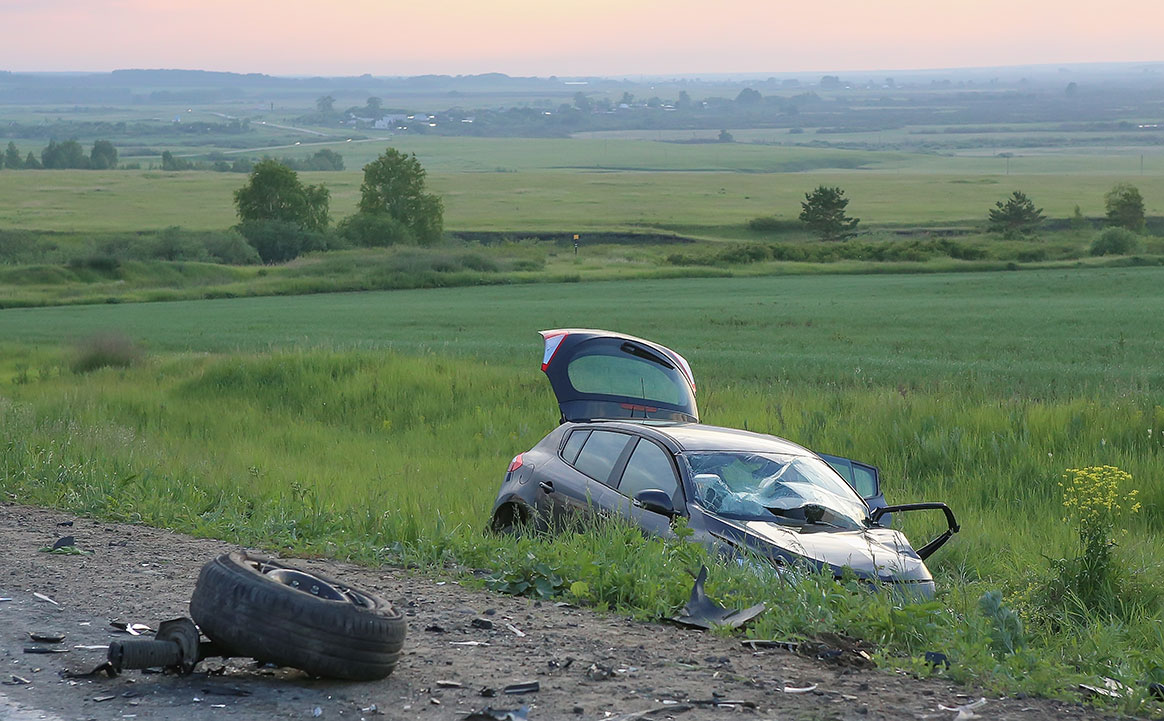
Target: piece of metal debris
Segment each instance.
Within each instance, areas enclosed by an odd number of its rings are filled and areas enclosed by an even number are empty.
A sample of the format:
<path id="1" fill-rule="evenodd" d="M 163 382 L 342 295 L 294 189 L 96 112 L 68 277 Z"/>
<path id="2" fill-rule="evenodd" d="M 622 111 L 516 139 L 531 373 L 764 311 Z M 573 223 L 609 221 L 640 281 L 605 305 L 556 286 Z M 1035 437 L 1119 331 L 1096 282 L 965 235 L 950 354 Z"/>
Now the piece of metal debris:
<path id="1" fill-rule="evenodd" d="M 949 670 L 950 664 L 948 657 L 944 653 L 928 651 L 924 655 L 925 662 L 934 668 L 940 665 Z"/>
<path id="2" fill-rule="evenodd" d="M 1088 697 L 1103 697 L 1111 699 L 1116 699 L 1124 697 L 1133 690 L 1124 684 L 1114 679 L 1104 677 L 1102 680 L 1104 685 L 1102 687 L 1085 684 L 1079 684 L 1079 689 L 1085 692 Z"/>
<path id="3" fill-rule="evenodd" d="M 61 648 L 55 648 L 43 646 L 27 646 L 23 648 L 23 652 L 27 654 L 50 654 L 65 653 L 69 652 L 69 649 Z"/>
<path id="4" fill-rule="evenodd" d="M 704 564 L 700 570 L 694 582 L 690 598 L 680 615 L 672 617 L 670 620 L 679 624 L 707 630 L 715 626 L 725 626 L 733 628 L 739 628 L 756 617 L 766 609 L 766 605 L 761 603 L 743 610 L 735 609 L 727 609 L 715 603 L 707 597 L 704 588 L 707 577 L 708 569 Z"/>
<path id="5" fill-rule="evenodd" d="M 105 695 L 101 696 L 93 697 L 93 701 L 98 702 L 103 702 L 113 700 L 118 697 L 115 695 Z"/>
<path id="6" fill-rule="evenodd" d="M 529 708 L 526 705 L 519 708 L 510 710 L 504 709 L 494 709 L 487 707 L 479 711 L 472 711 L 467 716 L 463 717 L 463 721 L 527 721 Z"/>
<path id="7" fill-rule="evenodd" d="M 145 634 L 154 633 L 154 629 L 145 624 L 137 623 L 125 622 L 117 620 L 110 620 L 110 626 L 116 630 L 128 633 L 133 636 L 137 636 Z"/>
<path id="8" fill-rule="evenodd" d="M 33 596 L 39 599 L 53 604 L 59 606 L 57 602 L 48 596 L 44 594 L 38 592 L 34 592 Z"/>
<path id="9" fill-rule="evenodd" d="M 29 632 L 29 636 L 33 641 L 45 643 L 59 643 L 63 641 L 66 634 L 42 632 Z"/>
<path id="10" fill-rule="evenodd" d="M 477 641 L 472 641 L 449 642 L 450 645 L 459 646 L 487 646 L 491 645 L 487 642 Z"/>
<path id="11" fill-rule="evenodd" d="M 474 628 L 485 630 L 492 630 L 494 627 L 493 622 L 487 619 L 479 618 L 474 618 L 469 624 Z"/>
<path id="12" fill-rule="evenodd" d="M 9 602 L 13 600 L 12 598 L 8 597 L 0 597 L 0 602 Z"/>
<path id="13" fill-rule="evenodd" d="M 815 684 L 811 684 L 807 686 L 798 687 L 785 685 L 782 691 L 787 694 L 803 694 L 810 693 L 816 690 L 818 686 Z"/>
<path id="14" fill-rule="evenodd" d="M 64 536 L 55 541 L 51 547 L 51 550 L 56 550 L 69 547 L 75 547 L 75 537 L 71 535 L 67 536 Z"/>
<path id="15" fill-rule="evenodd" d="M 449 680 L 438 680 L 435 682 L 437 687 L 444 688 L 461 688 L 464 686 L 460 682 Z"/>
<path id="16" fill-rule="evenodd" d="M 517 695 L 540 692 L 540 683 L 537 681 L 532 681 L 508 685 L 503 689 L 503 693 L 513 695 Z"/>
<path id="17" fill-rule="evenodd" d="M 587 678 L 597 681 L 605 680 L 611 678 L 613 675 L 613 670 L 611 667 L 595 663 L 592 663 L 587 669 L 586 674 Z"/>
<path id="18" fill-rule="evenodd" d="M 30 680 L 25 678 L 18 675 L 12 674 L 10 680 L 2 682 L 6 685 L 26 685 L 31 683 Z"/>
<path id="19" fill-rule="evenodd" d="M 647 718 L 658 713 L 665 713 L 669 715 L 681 713 L 693 709 L 694 705 L 679 703 L 673 703 L 657 707 L 608 718 L 604 721 L 636 721 Z"/>
<path id="20" fill-rule="evenodd" d="M 939 710 L 957 712 L 953 721 L 963 721 L 977 717 L 974 711 L 985 706 L 987 702 L 984 697 L 981 697 L 974 701 L 954 707 L 950 707 L 939 704 Z"/>
<path id="21" fill-rule="evenodd" d="M 1149 695 L 1160 701 L 1164 701 L 1164 684 L 1156 682 L 1152 682 L 1148 687 Z"/>

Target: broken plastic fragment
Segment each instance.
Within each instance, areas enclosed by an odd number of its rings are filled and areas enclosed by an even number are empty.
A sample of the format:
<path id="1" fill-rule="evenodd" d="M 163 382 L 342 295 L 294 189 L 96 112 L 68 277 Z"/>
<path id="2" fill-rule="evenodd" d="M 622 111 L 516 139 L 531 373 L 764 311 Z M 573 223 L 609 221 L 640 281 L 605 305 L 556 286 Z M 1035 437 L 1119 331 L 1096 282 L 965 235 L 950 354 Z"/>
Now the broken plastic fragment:
<path id="1" fill-rule="evenodd" d="M 65 634 L 41 632 L 28 632 L 31 640 L 44 643 L 59 643 L 63 641 L 65 637 Z"/>
<path id="2" fill-rule="evenodd" d="M 817 688 L 817 684 L 810 684 L 809 686 L 797 687 L 787 685 L 783 688 L 783 692 L 787 694 L 804 694 L 814 692 Z"/>
<path id="3" fill-rule="evenodd" d="M 508 685 L 503 689 L 503 693 L 513 695 L 518 695 L 522 694 L 535 693 L 540 690 L 540 685 L 538 681 L 532 681 L 521 683 Z"/>
<path id="4" fill-rule="evenodd" d="M 529 708 L 527 706 L 523 706 L 518 709 L 511 710 L 501 709 L 493 709 L 489 707 L 479 711 L 472 711 L 467 716 L 463 717 L 463 721 L 527 721 Z"/>
<path id="5" fill-rule="evenodd" d="M 978 700 L 955 707 L 948 707 L 943 705 L 939 705 L 940 710 L 957 712 L 954 721 L 963 721 L 977 717 L 974 711 L 986 705 L 986 699 L 981 696 Z"/>
<path id="6" fill-rule="evenodd" d="M 707 597 L 704 588 L 708 571 L 704 564 L 694 582 L 690 598 L 680 615 L 671 618 L 672 621 L 684 625 L 704 629 L 710 629 L 714 626 L 740 627 L 755 618 L 766 609 L 765 604 L 761 603 L 742 610 L 737 609 L 731 610 L 718 605 Z"/>
<path id="7" fill-rule="evenodd" d="M 34 591 L 33 596 L 41 600 L 48 602 L 54 605 L 59 605 L 57 602 L 48 596 Z"/>

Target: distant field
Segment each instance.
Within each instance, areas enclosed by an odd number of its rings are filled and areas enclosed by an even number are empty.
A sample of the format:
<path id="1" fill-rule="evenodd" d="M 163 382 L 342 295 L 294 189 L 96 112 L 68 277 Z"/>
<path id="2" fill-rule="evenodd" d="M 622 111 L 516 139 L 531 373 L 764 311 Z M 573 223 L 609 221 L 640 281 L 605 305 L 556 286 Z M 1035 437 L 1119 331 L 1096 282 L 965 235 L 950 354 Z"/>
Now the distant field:
<path id="1" fill-rule="evenodd" d="M 446 228 L 454 230 L 550 230 L 573 231 L 650 226 L 740 227 L 751 217 L 774 214 L 794 220 L 804 193 L 819 184 L 841 185 L 851 200 L 849 211 L 867 224 L 983 223 L 988 209 L 1016 189 L 1024 190 L 1051 217 L 1068 218 L 1077 203 L 1086 216 L 1103 215 L 1103 195 L 1116 181 L 1131 181 L 1141 189 L 1150 215 L 1164 215 L 1164 172 L 1143 176 L 1100 171 L 1089 173 L 1044 172 L 1006 175 L 985 168 L 993 159 L 916 158 L 914 167 L 799 172 L 679 171 L 668 172 L 530 168 L 515 172 L 503 171 L 507 156 L 496 147 L 477 157 L 462 159 L 459 170 L 446 169 L 456 158 L 421 157 L 430 170 L 430 186 L 446 200 Z M 245 182 L 245 176 L 233 173 L 136 171 L 0 171 L 0 192 L 6 200 L 0 210 L 0 224 L 9 228 L 68 231 L 144 230 L 177 225 L 191 229 L 222 229 L 236 223 L 232 192 Z M 306 182 L 325 184 L 332 192 L 332 215 L 335 220 L 353 212 L 362 178 L 359 168 L 342 172 L 301 174 Z M 678 152 L 665 144 L 622 141 L 648 155 Z M 607 149 L 607 160 L 613 164 L 620 151 Z M 778 157 L 785 149 L 765 148 L 766 153 Z M 476 172 L 492 161 L 495 172 Z M 569 145 L 570 141 L 543 141 Z"/>

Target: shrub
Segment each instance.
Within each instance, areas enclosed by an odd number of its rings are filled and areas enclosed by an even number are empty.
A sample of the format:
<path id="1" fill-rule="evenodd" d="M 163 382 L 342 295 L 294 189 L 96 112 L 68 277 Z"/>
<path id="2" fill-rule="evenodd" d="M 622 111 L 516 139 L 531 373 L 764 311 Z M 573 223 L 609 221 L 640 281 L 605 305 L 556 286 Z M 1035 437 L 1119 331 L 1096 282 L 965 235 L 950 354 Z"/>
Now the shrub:
<path id="1" fill-rule="evenodd" d="M 326 250 L 329 245 L 327 236 L 321 233 L 304 229 L 295 223 L 275 220 L 269 221 L 259 221 L 244 222 L 237 228 L 257 253 L 260 259 L 265 263 L 279 263 L 293 259 L 306 252 Z"/>
<path id="2" fill-rule="evenodd" d="M 716 261 L 735 264 L 744 264 L 758 262 L 770 259 L 771 254 L 766 246 L 758 244 L 736 244 L 721 250 L 716 256 Z"/>
<path id="3" fill-rule="evenodd" d="M 796 221 L 784 219 L 774 216 L 762 216 L 751 219 L 747 223 L 747 228 L 752 231 L 759 232 L 782 232 L 797 231 L 801 229 L 801 224 Z"/>
<path id="4" fill-rule="evenodd" d="M 143 350 L 127 336 L 120 333 L 110 332 L 90 336 L 77 344 L 76 351 L 71 367 L 74 373 L 85 373 L 105 367 L 125 368 L 135 365 L 141 361 L 144 356 Z"/>
<path id="5" fill-rule="evenodd" d="M 1115 255 L 1124 255 L 1133 251 L 1138 243 L 1138 237 L 1136 233 L 1123 227 L 1109 227 L 1100 232 L 1091 244 L 1089 252 L 1092 256 Z"/>
<path id="6" fill-rule="evenodd" d="M 104 273 L 114 273 L 119 269 L 121 264 L 119 259 L 109 254 L 99 253 L 83 257 L 70 259 L 69 266 L 75 269 L 88 269 Z"/>
<path id="7" fill-rule="evenodd" d="M 213 234 L 206 237 L 204 243 L 208 254 L 219 262 L 232 265 L 247 265 L 259 263 L 261 259 L 255 248 L 244 238 L 236 232 L 230 232 L 221 234 Z"/>
<path id="8" fill-rule="evenodd" d="M 337 228 L 337 234 L 355 246 L 364 247 L 382 247 L 394 245 L 416 245 L 416 239 L 412 232 L 405 224 L 386 213 L 358 213 L 341 221 Z"/>

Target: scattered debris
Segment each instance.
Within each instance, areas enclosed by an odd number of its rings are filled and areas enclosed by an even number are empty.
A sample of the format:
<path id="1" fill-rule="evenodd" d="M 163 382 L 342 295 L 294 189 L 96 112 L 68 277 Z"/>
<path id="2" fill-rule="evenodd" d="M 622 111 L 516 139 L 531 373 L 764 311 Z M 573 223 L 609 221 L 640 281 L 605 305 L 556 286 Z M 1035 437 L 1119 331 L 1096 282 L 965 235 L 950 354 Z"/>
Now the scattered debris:
<path id="1" fill-rule="evenodd" d="M 955 707 L 949 707 L 939 704 L 939 710 L 957 712 L 953 721 L 963 721 L 977 717 L 974 711 L 985 706 L 987 702 L 983 696 L 977 700 Z"/>
<path id="2" fill-rule="evenodd" d="M 13 674 L 11 676 L 11 680 L 6 681 L 2 682 L 6 685 L 26 685 L 32 683 L 29 679 Z"/>
<path id="3" fill-rule="evenodd" d="M 113 700 L 118 697 L 115 695 L 105 695 L 101 696 L 93 697 L 93 701 L 98 702 L 103 702 Z"/>
<path id="4" fill-rule="evenodd" d="M 482 687 L 479 691 L 479 696 L 489 698 L 495 697 L 497 693 L 495 689 L 490 687 Z"/>
<path id="5" fill-rule="evenodd" d="M 70 520 L 69 521 L 65 521 L 55 524 L 59 527 L 71 527 L 74 525 L 74 521 Z"/>
<path id="6" fill-rule="evenodd" d="M 784 685 L 783 692 L 787 694 L 804 694 L 813 692 L 818 688 L 817 684 L 811 684 L 807 686 L 799 687 Z"/>
<path id="7" fill-rule="evenodd" d="M 70 649 L 60 648 L 54 648 L 43 646 L 26 646 L 23 650 L 24 653 L 29 654 L 49 654 L 68 653 Z"/>
<path id="8" fill-rule="evenodd" d="M 359 712 L 366 714 L 371 714 L 382 715 L 384 712 L 380 711 L 377 705 L 373 703 L 367 707 L 361 708 Z"/>
<path id="9" fill-rule="evenodd" d="M 39 632 L 28 632 L 31 640 L 44 643 L 59 643 L 63 641 L 66 634 Z"/>
<path id="10" fill-rule="evenodd" d="M 513 625 L 506 622 L 506 628 L 520 638 L 528 635 Z"/>
<path id="11" fill-rule="evenodd" d="M 950 669 L 950 663 L 946 654 L 938 652 L 929 651 L 924 654 L 925 662 L 934 668 L 942 664 L 946 669 Z"/>
<path id="12" fill-rule="evenodd" d="M 110 620 L 110 626 L 117 631 L 123 632 L 136 636 L 155 632 L 152 628 L 146 624 L 125 622 L 117 620 Z"/>
<path id="13" fill-rule="evenodd" d="M 71 535 L 68 536 L 64 536 L 60 538 L 51 546 L 51 550 L 56 550 L 67 547 L 75 547 L 75 537 Z"/>
<path id="14" fill-rule="evenodd" d="M 523 706 L 515 710 L 497 709 L 493 709 L 487 706 L 484 710 L 470 712 L 467 716 L 463 717 L 463 721 L 527 721 L 529 708 L 527 706 Z"/>
<path id="15" fill-rule="evenodd" d="M 460 682 L 449 680 L 436 680 L 436 686 L 442 688 L 461 688 L 464 686 Z"/>
<path id="16" fill-rule="evenodd" d="M 53 604 L 59 606 L 57 602 L 48 596 L 38 592 L 34 592 L 33 596 L 39 599 Z"/>
<path id="17" fill-rule="evenodd" d="M 1132 689 L 1126 685 L 1114 679 L 1103 677 L 1103 687 L 1101 687 L 1085 684 L 1079 684 L 1079 689 L 1083 691 L 1089 697 L 1103 697 L 1111 699 L 1116 699 L 1121 698 L 1130 693 Z"/>
<path id="18" fill-rule="evenodd" d="M 574 662 L 575 658 L 569 655 L 563 662 L 556 659 L 551 659 L 547 664 L 551 671 L 556 670 L 564 670 L 569 668 Z"/>
<path id="19" fill-rule="evenodd" d="M 1164 701 L 1164 684 L 1155 682 L 1148 685 L 1149 695 L 1160 701 Z"/>
<path id="20" fill-rule="evenodd" d="M 238 687 L 211 687 L 202 689 L 203 693 L 208 695 L 231 696 L 243 697 L 252 695 L 252 691 Z"/>
<path id="21" fill-rule="evenodd" d="M 596 681 L 606 680 L 612 677 L 614 672 L 611 667 L 596 663 L 592 663 L 586 672 L 587 678 Z"/>
<path id="22" fill-rule="evenodd" d="M 438 624 L 431 624 L 425 628 L 425 632 L 442 633 L 446 633 L 446 629 Z"/>
<path id="23" fill-rule="evenodd" d="M 12 598 L 8 597 L 0 597 L 0 602 L 9 602 L 13 600 Z"/>
<path id="24" fill-rule="evenodd" d="M 480 618 L 474 618 L 470 623 L 471 627 L 484 630 L 492 630 L 494 626 L 491 620 Z"/>
<path id="25" fill-rule="evenodd" d="M 680 705 L 687 704 L 693 706 L 704 706 L 718 708 L 737 708 L 756 709 L 758 705 L 754 702 L 736 699 L 729 699 L 717 696 L 710 699 L 686 699 L 682 701 Z M 671 706 L 668 708 L 676 708 L 679 706 Z"/>
<path id="26" fill-rule="evenodd" d="M 517 695 L 540 692 L 540 685 L 538 681 L 532 681 L 508 685 L 503 689 L 503 693 L 511 695 Z"/>
<path id="27" fill-rule="evenodd" d="M 323 712 L 321 707 L 317 706 L 312 709 L 312 717 L 321 717 Z"/>
<path id="28" fill-rule="evenodd" d="M 690 710 L 695 707 L 692 704 L 675 703 L 618 716 L 609 717 L 604 721 L 637 721 L 648 717 L 657 713 L 665 712 L 669 714 L 678 714 Z"/>
<path id="29" fill-rule="evenodd" d="M 707 577 L 708 569 L 704 564 L 696 577 L 690 597 L 681 614 L 670 619 L 679 624 L 708 630 L 715 626 L 727 626 L 733 628 L 739 628 L 766 610 L 765 604 L 761 603 L 743 610 L 735 609 L 727 609 L 710 600 L 706 595 L 704 587 Z"/>
<path id="30" fill-rule="evenodd" d="M 742 645 L 753 650 L 766 649 L 778 649 L 796 653 L 800 646 L 799 642 L 791 641 L 749 639 L 742 641 Z"/>
<path id="31" fill-rule="evenodd" d="M 449 642 L 450 645 L 459 646 L 490 646 L 489 642 L 475 641 Z"/>

